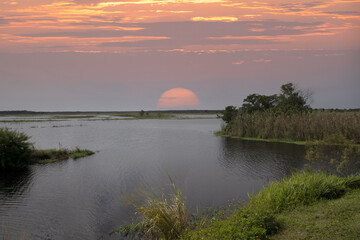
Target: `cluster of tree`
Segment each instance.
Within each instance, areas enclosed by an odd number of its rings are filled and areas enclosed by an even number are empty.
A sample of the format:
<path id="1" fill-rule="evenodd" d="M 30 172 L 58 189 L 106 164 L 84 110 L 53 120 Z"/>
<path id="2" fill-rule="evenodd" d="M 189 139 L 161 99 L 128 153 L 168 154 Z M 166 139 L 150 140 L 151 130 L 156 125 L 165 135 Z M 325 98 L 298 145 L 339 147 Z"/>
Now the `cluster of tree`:
<path id="1" fill-rule="evenodd" d="M 280 89 L 280 94 L 268 95 L 270 96 L 257 94 L 256 93 L 248 95 L 243 101 L 242 107 L 238 108 L 234 106 L 227 106 L 225 110 L 221 111 L 221 118 L 227 123 L 231 122 L 237 115 L 242 114 L 250 114 L 255 112 L 259 112 L 269 110 L 276 112 L 283 113 L 293 113 L 304 112 L 310 110 L 310 105 L 309 103 L 311 95 L 311 92 L 297 89 L 293 83 L 287 83 L 282 85 Z"/>

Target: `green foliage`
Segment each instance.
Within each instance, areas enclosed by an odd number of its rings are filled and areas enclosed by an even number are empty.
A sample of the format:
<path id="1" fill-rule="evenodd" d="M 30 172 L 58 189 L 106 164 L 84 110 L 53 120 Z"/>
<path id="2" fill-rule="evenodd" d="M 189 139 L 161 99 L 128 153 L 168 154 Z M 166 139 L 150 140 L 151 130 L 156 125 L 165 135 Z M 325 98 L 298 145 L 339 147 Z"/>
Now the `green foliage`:
<path id="1" fill-rule="evenodd" d="M 293 83 L 288 83 L 281 86 L 281 93 L 278 97 L 278 101 L 276 107 L 276 111 L 284 113 L 288 113 L 299 112 L 307 111 L 310 108 L 306 105 L 307 101 L 307 98 L 303 92 L 299 90 L 298 91 Z"/>
<path id="2" fill-rule="evenodd" d="M 226 219 L 222 219 L 212 222 L 207 227 L 199 227 L 187 232 L 183 235 L 183 239 L 264 239 L 269 239 L 270 236 L 278 232 L 281 226 L 280 222 L 276 219 L 278 214 L 294 208 L 300 206 L 312 204 L 322 199 L 330 199 L 339 198 L 352 189 L 360 188 L 360 175 L 343 178 L 322 173 L 310 172 L 293 173 L 293 175 L 278 182 L 271 183 L 257 194 L 257 196 L 251 195 L 249 203 L 241 208 L 237 209 L 232 216 Z"/>
<path id="3" fill-rule="evenodd" d="M 48 163 L 65 160 L 70 158 L 75 159 L 81 158 L 87 156 L 94 154 L 94 152 L 90 150 L 85 149 L 75 148 L 74 150 L 62 149 L 56 150 L 58 149 L 40 150 L 36 150 L 32 153 L 30 162 L 33 163 Z"/>
<path id="4" fill-rule="evenodd" d="M 360 168 L 360 145 L 355 145 L 353 140 L 348 140 L 341 134 L 332 134 L 327 136 L 322 140 L 316 140 L 307 142 L 306 147 L 306 154 L 305 158 L 313 162 L 320 163 L 324 166 L 330 165 L 336 169 L 340 173 L 347 174 L 356 173 Z M 331 171 L 333 169 L 322 169 Z"/>
<path id="5" fill-rule="evenodd" d="M 250 114 L 257 111 L 264 111 L 268 109 L 274 108 L 276 105 L 277 99 L 277 95 L 270 95 L 270 96 L 255 94 L 251 94 L 246 97 L 243 101 L 244 102 L 241 109 L 242 113 L 246 113 Z"/>
<path id="6" fill-rule="evenodd" d="M 266 239 L 268 234 L 269 235 L 276 232 L 279 226 L 275 219 L 274 215 L 269 211 L 263 210 L 259 211 L 256 209 L 252 209 L 248 207 L 244 207 L 233 214 L 230 218 L 223 220 L 213 222 L 208 226 L 204 228 L 199 228 L 195 230 L 186 232 L 182 238 L 183 239 L 201 240 L 206 239 L 212 240 L 219 239 L 234 239 L 232 240 L 241 239 Z"/>
<path id="7" fill-rule="evenodd" d="M 59 149 L 61 150 L 53 149 L 50 149 L 46 150 L 34 150 L 34 151 L 31 157 L 31 163 L 46 163 L 58 161 L 65 160 L 69 158 L 69 150 L 65 149 Z"/>
<path id="8" fill-rule="evenodd" d="M 337 112 L 317 111 L 288 114 L 277 114 L 273 112 L 268 111 L 264 112 L 256 112 L 252 114 L 241 115 L 237 119 L 226 126 L 222 130 L 223 135 L 242 137 L 250 137 L 268 139 L 289 139 L 297 141 L 319 140 L 334 133 L 338 133 L 344 136 L 346 139 L 351 140 L 358 144 L 360 143 L 360 112 Z"/>
<path id="9" fill-rule="evenodd" d="M 33 147 L 32 143 L 28 142 L 29 138 L 26 134 L 11 130 L 7 129 L 2 129 L 1 127 L 0 132 L 0 167 L 4 168 L 11 167 L 20 167 L 25 165 L 29 162 L 31 155 L 33 151 Z"/>
<path id="10" fill-rule="evenodd" d="M 69 153 L 70 158 L 75 159 L 76 159 L 84 157 L 95 154 L 93 151 L 85 149 L 81 149 L 77 147 L 74 150 L 70 151 L 70 155 Z"/>
<path id="11" fill-rule="evenodd" d="M 135 201 L 128 199 L 132 205 L 136 208 L 138 214 L 142 216 L 143 220 L 136 224 L 126 226 L 118 231 L 120 233 L 124 235 L 141 236 L 145 236 L 149 239 L 163 239 L 172 240 L 179 239 L 185 230 L 189 225 L 189 223 L 184 201 L 181 191 L 172 183 L 172 186 L 174 190 L 174 194 L 170 196 L 163 195 L 159 196 L 147 194 L 145 202 L 140 204 L 135 203 Z"/>
<path id="12" fill-rule="evenodd" d="M 142 109 L 139 113 L 140 116 L 144 116 L 145 115 L 145 111 L 143 110 Z"/>
<path id="13" fill-rule="evenodd" d="M 305 91 L 298 90 L 293 83 L 288 83 L 281 86 L 281 93 L 267 96 L 266 95 L 252 94 L 248 95 L 243 101 L 243 104 L 240 110 L 241 114 L 251 114 L 257 112 L 263 112 L 269 110 L 279 114 L 284 113 L 288 113 L 288 114 L 308 111 L 310 109 L 307 103 L 311 95 L 310 93 L 306 94 Z"/>
<path id="14" fill-rule="evenodd" d="M 235 119 L 238 113 L 238 111 L 236 107 L 234 106 L 228 106 L 224 109 L 226 110 L 221 111 L 219 117 L 223 119 L 222 120 L 226 123 L 229 123 Z"/>
<path id="15" fill-rule="evenodd" d="M 299 205 L 307 205 L 322 199 L 332 199 L 341 197 L 348 189 L 360 187 L 360 175 L 345 177 L 340 177 L 333 175 L 328 175 L 324 173 L 319 173 L 312 171 L 307 171 L 294 174 L 291 177 L 282 179 L 280 182 L 276 182 L 270 183 L 267 187 L 260 191 L 256 197 L 252 195 L 250 198 L 250 205 L 257 208 L 272 209 L 275 213 L 279 213 L 285 210 L 287 210 Z"/>

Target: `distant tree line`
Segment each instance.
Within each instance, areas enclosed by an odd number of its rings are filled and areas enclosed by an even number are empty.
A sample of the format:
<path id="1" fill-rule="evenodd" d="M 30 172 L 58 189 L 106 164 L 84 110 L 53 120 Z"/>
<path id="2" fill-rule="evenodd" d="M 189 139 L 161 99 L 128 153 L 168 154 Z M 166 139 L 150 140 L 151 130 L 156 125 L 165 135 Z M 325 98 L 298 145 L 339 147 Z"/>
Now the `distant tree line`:
<path id="1" fill-rule="evenodd" d="M 287 83 L 282 85 L 280 89 L 280 94 L 267 95 L 263 95 L 254 93 L 249 95 L 243 100 L 243 105 L 239 108 L 232 106 L 227 106 L 224 110 L 220 112 L 220 116 L 224 121 L 225 123 L 229 123 L 235 119 L 238 115 L 251 114 L 257 112 L 271 111 L 275 113 L 284 113 L 289 114 L 293 113 L 306 112 L 311 110 L 310 105 L 310 100 L 312 95 L 310 91 L 299 90 L 293 83 Z"/>

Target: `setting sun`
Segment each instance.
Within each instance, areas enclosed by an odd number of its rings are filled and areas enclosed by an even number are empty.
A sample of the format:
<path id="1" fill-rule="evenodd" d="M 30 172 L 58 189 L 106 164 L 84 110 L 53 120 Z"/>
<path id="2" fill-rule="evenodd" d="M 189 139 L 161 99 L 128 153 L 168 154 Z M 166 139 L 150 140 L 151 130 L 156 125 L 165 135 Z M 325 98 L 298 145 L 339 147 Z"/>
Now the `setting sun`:
<path id="1" fill-rule="evenodd" d="M 193 92 L 187 89 L 183 88 L 172 88 L 172 89 L 165 91 L 160 97 L 158 101 L 157 106 L 159 108 L 168 108 L 187 107 L 194 106 L 199 104 L 200 102 L 196 94 Z"/>

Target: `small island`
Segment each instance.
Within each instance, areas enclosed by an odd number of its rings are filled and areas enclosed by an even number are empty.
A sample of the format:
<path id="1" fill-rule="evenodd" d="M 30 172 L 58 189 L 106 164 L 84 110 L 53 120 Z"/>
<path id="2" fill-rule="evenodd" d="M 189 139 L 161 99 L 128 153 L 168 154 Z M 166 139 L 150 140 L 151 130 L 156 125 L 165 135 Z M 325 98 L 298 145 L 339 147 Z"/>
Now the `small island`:
<path id="1" fill-rule="evenodd" d="M 50 163 L 65 160 L 71 158 L 76 159 L 88 156 L 94 154 L 95 152 L 85 149 L 81 149 L 77 147 L 73 150 L 63 149 L 55 149 L 43 150 L 35 149 L 32 143 L 29 141 L 30 137 L 23 133 L 17 131 L 6 129 L 0 128 L 0 168 L 7 168 L 22 167 L 33 164 L 39 164 Z"/>

